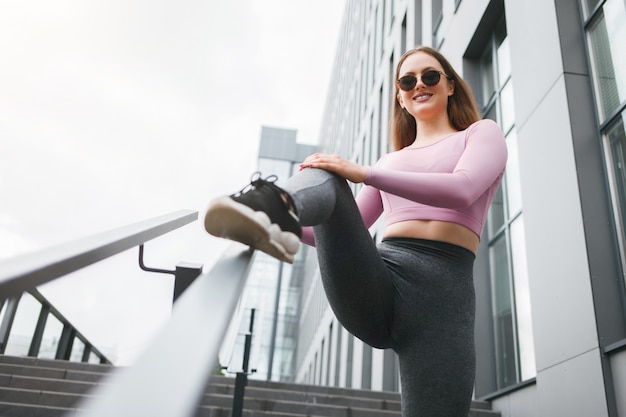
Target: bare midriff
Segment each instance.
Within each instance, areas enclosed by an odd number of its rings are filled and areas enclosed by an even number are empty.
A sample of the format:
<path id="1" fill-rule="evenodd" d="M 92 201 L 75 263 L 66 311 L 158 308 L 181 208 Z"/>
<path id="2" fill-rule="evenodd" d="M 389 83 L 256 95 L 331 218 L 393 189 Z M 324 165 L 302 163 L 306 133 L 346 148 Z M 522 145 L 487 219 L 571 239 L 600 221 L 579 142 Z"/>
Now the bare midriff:
<path id="1" fill-rule="evenodd" d="M 423 239 L 441 241 L 460 246 L 473 252 L 476 253 L 479 245 L 479 238 L 474 232 L 462 225 L 455 223 L 432 220 L 409 220 L 387 225 L 384 235 L 385 238 L 398 237 Z"/>

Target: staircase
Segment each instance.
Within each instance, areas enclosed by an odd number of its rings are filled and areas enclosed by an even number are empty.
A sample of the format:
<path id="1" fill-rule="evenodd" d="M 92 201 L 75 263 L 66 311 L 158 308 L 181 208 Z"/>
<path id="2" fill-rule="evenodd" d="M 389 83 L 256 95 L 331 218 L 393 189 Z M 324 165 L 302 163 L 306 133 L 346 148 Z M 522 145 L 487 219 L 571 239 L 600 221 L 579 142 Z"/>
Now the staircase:
<path id="1" fill-rule="evenodd" d="M 79 401 L 98 385 L 105 375 L 113 368 L 109 365 L 89 364 L 31 358 L 20 358 L 0 355 L 0 417 L 61 417 L 73 409 Z M 398 393 L 372 391 L 249 380 L 245 392 L 244 417 L 267 417 L 271 416 L 294 417 L 400 417 L 400 399 Z M 230 417 L 235 379 L 216 376 L 208 384 L 196 417 Z M 491 411 L 489 403 L 474 401 L 469 417 L 499 417 L 501 413 Z"/>
<path id="2" fill-rule="evenodd" d="M 22 357 L 16 357 L 0 355 L 0 417 L 53 417 L 62 416 L 72 409 L 79 400 L 89 391 L 99 384 L 98 383 L 113 367 L 109 365 L 92 364 Z"/>

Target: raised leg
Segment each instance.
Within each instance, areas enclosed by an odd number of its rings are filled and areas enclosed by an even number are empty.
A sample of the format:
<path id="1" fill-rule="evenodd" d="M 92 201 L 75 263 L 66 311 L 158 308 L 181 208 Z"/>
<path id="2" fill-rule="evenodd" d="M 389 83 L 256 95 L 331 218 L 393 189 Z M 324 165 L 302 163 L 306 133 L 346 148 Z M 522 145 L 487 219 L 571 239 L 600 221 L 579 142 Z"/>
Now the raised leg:
<path id="1" fill-rule="evenodd" d="M 302 225 L 314 226 L 316 246 L 323 285 L 330 304 L 338 319 L 345 328 L 357 337 L 372 346 L 382 348 L 391 347 L 390 331 L 393 321 L 393 287 L 389 272 L 369 232 L 363 222 L 350 189 L 345 180 L 327 171 L 316 169 L 306 169 L 289 179 L 283 187 L 292 197 Z"/>

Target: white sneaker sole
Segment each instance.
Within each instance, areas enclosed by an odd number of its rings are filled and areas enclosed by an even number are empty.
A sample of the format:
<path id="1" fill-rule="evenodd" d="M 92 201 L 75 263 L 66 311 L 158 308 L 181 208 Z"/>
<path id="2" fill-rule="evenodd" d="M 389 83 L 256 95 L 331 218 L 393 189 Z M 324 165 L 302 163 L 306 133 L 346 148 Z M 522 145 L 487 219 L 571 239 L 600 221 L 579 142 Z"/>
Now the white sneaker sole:
<path id="1" fill-rule="evenodd" d="M 221 197 L 211 202 L 204 219 L 204 225 L 207 232 L 213 236 L 225 238 L 239 242 L 268 254 L 282 261 L 293 263 L 300 244 L 300 239 L 294 233 L 282 231 L 278 225 L 272 224 L 268 216 L 262 212 L 256 212 L 245 205 L 238 203 L 229 197 Z"/>

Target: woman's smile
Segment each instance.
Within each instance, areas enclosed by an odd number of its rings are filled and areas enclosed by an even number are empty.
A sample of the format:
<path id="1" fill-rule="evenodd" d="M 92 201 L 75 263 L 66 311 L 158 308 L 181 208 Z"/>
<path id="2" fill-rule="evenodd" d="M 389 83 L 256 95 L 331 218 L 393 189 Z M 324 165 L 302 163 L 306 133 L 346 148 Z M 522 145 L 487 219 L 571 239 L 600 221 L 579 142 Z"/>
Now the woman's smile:
<path id="1" fill-rule="evenodd" d="M 423 102 L 428 100 L 434 94 L 426 92 L 425 92 L 421 92 L 414 96 L 412 100 L 418 102 Z"/>

